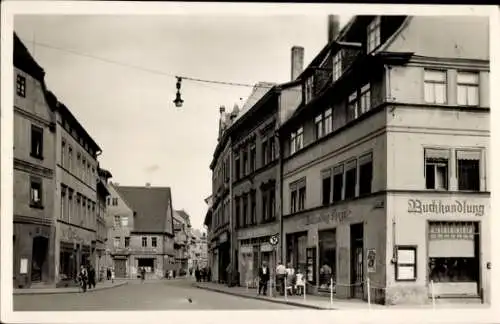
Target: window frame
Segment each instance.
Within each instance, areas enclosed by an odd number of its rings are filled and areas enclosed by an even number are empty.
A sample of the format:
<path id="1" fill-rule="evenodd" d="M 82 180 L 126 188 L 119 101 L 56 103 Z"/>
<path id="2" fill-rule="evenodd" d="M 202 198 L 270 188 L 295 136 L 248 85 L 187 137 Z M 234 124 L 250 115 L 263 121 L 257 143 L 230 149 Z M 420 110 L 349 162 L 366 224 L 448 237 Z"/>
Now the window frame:
<path id="1" fill-rule="evenodd" d="M 315 138 L 316 140 L 322 138 L 324 135 L 324 119 L 323 113 L 321 113 L 314 118 L 315 130 Z"/>
<path id="2" fill-rule="evenodd" d="M 321 172 L 321 206 L 329 206 L 333 201 L 333 197 L 332 199 L 333 193 L 333 175 L 332 170 L 333 169 L 330 168 L 323 170 Z M 325 196 L 325 187 L 324 185 L 327 178 L 329 181 L 329 188 L 328 201 L 326 204 L 324 200 Z"/>
<path id="3" fill-rule="evenodd" d="M 147 241 L 147 236 L 142 236 L 141 241 L 141 247 L 143 248 L 147 247 L 147 243 L 148 239 Z"/>
<path id="4" fill-rule="evenodd" d="M 254 173 L 257 168 L 257 158 L 256 147 L 255 143 L 254 143 L 250 145 L 250 152 L 249 156 L 250 158 L 249 165 L 250 169 L 250 173 Z"/>
<path id="5" fill-rule="evenodd" d="M 369 153 L 364 154 L 359 157 L 357 162 L 357 166 L 359 175 L 357 180 L 358 184 L 359 192 L 358 196 L 365 196 L 371 194 L 373 191 L 373 152 L 369 152 Z M 369 187 L 370 188 L 369 192 L 365 192 L 361 189 L 363 188 L 362 183 L 362 174 L 361 174 L 363 165 L 364 166 L 368 164 L 372 165 L 371 166 L 370 184 Z M 361 162 L 363 159 L 367 159 L 365 161 Z"/>
<path id="6" fill-rule="evenodd" d="M 30 191 L 29 206 L 32 208 L 42 209 L 44 208 L 43 187 L 43 178 L 34 176 L 30 176 Z M 39 185 L 38 186 L 38 201 L 34 201 L 34 191 L 33 184 Z"/>
<path id="7" fill-rule="evenodd" d="M 428 68 L 424 68 L 424 87 L 423 91 L 424 97 L 424 102 L 428 104 L 440 104 L 444 105 L 448 103 L 448 88 L 447 90 L 449 80 L 448 79 L 447 70 L 439 69 Z M 443 102 L 438 102 L 436 95 L 436 85 L 442 85 L 444 89 L 444 98 Z M 444 76 L 444 81 L 434 79 L 429 77 L 429 73 L 438 73 Z M 427 91 L 426 90 L 427 86 L 432 86 L 432 90 L 433 96 L 432 101 L 429 101 L 426 95 Z"/>
<path id="8" fill-rule="evenodd" d="M 155 248 L 157 247 L 157 243 L 158 243 L 157 237 L 151 237 L 151 247 Z"/>
<path id="9" fill-rule="evenodd" d="M 451 161 L 450 150 L 445 148 L 433 148 L 429 147 L 424 149 L 424 174 L 425 188 L 426 190 L 443 191 L 449 191 L 450 189 L 451 167 L 450 169 Z M 441 188 L 437 188 L 437 183 L 436 179 L 438 174 L 437 169 L 438 166 L 443 166 L 446 165 L 446 175 L 445 177 L 446 183 L 443 189 Z M 428 175 L 427 170 L 428 165 L 433 165 L 434 177 L 434 188 L 427 188 L 427 179 Z M 428 150 L 442 151 L 446 153 L 447 158 L 441 158 L 431 157 L 427 155 Z M 443 161 L 446 160 L 446 163 Z"/>
<path id="10" fill-rule="evenodd" d="M 482 165 L 483 163 L 483 150 L 481 149 L 467 149 L 463 148 L 465 149 L 456 149 L 454 155 L 455 161 L 457 185 L 457 190 L 461 192 L 478 192 L 482 191 L 482 186 L 481 171 L 483 167 Z M 473 189 L 461 189 L 460 186 L 461 183 L 460 178 L 461 172 L 460 174 L 459 161 L 462 160 L 467 161 L 467 159 L 459 159 L 459 154 L 462 152 L 470 152 L 477 153 L 479 158 L 477 160 L 475 159 L 470 159 L 468 160 L 473 160 L 478 162 L 478 188 L 477 190 Z"/>
<path id="11" fill-rule="evenodd" d="M 356 89 L 355 91 L 351 93 L 348 97 L 347 108 L 347 123 L 357 119 L 359 116 L 359 107 L 358 92 Z"/>
<path id="12" fill-rule="evenodd" d="M 126 248 L 130 247 L 130 237 L 125 237 L 124 240 L 124 245 Z"/>
<path id="13" fill-rule="evenodd" d="M 333 80 L 334 82 L 338 80 L 341 76 L 343 71 L 342 68 L 342 60 L 343 58 L 342 49 L 335 54 L 333 62 Z"/>
<path id="14" fill-rule="evenodd" d="M 367 25 L 367 31 L 366 46 L 366 50 L 368 54 L 371 53 L 381 45 L 381 20 L 380 16 L 375 16 L 371 22 Z"/>
<path id="15" fill-rule="evenodd" d="M 396 253 L 396 263 L 394 269 L 395 267 L 395 281 L 400 282 L 413 282 L 417 281 L 418 276 L 417 272 L 418 268 L 417 265 L 418 261 L 417 250 L 418 247 L 415 245 L 397 245 L 395 249 Z M 405 251 L 413 251 L 414 253 L 414 262 L 413 264 L 407 263 L 399 263 L 399 255 L 398 253 L 400 250 Z M 413 278 L 409 279 L 400 279 L 399 276 L 399 266 L 408 267 L 412 266 L 413 268 L 413 274 L 414 274 Z"/>
<path id="16" fill-rule="evenodd" d="M 31 133 L 30 142 L 31 140 L 30 156 L 37 159 L 42 160 L 43 160 L 44 156 L 43 157 L 44 145 L 44 135 L 43 128 L 39 126 L 32 124 L 31 125 Z M 36 139 L 35 135 L 39 135 L 38 139 L 39 139 L 39 152 L 34 151 L 35 144 L 34 141 Z"/>
<path id="17" fill-rule="evenodd" d="M 25 76 L 18 73 L 17 72 L 16 79 L 16 93 L 19 97 L 26 98 L 26 78 Z"/>
<path id="18" fill-rule="evenodd" d="M 358 181 L 358 167 L 359 167 L 357 158 L 356 158 L 348 160 L 344 164 L 344 171 L 343 182 L 344 180 L 343 186 L 344 196 L 344 200 L 349 200 L 354 199 L 357 197 L 356 188 Z M 355 176 L 354 183 L 354 191 L 352 197 L 347 195 L 347 176 L 348 172 L 354 172 L 354 178 Z M 348 168 L 347 166 L 352 163 L 354 163 L 354 167 Z"/>
<path id="19" fill-rule="evenodd" d="M 456 99 L 458 105 L 463 106 L 476 107 L 480 106 L 480 74 L 478 71 L 474 71 L 459 70 L 457 73 L 457 82 L 456 87 L 457 85 L 456 93 L 457 97 Z M 469 88 L 475 88 L 477 97 L 477 102 L 473 104 L 469 104 Z M 471 82 L 464 81 L 460 81 L 460 76 L 467 75 L 475 75 L 477 80 L 475 83 Z M 459 91 L 460 87 L 465 87 L 465 93 L 466 103 L 459 103 Z"/>
<path id="20" fill-rule="evenodd" d="M 372 107 L 371 102 L 371 85 L 369 81 L 368 83 L 363 86 L 360 91 L 358 108 L 359 110 L 359 116 L 371 110 Z"/>

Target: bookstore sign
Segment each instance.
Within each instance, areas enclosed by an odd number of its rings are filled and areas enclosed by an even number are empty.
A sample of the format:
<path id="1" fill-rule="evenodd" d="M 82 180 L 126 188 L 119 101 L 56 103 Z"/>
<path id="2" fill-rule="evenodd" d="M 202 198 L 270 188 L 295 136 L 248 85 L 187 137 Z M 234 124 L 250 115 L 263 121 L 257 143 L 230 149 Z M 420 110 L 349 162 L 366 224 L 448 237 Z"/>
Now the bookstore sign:
<path id="1" fill-rule="evenodd" d="M 477 216 L 479 217 L 484 216 L 485 210 L 485 205 L 483 204 L 472 203 L 466 200 L 445 201 L 439 200 L 435 200 L 425 201 L 418 199 L 408 199 L 408 213 L 423 215 L 459 215 L 459 214 L 471 216 Z"/>

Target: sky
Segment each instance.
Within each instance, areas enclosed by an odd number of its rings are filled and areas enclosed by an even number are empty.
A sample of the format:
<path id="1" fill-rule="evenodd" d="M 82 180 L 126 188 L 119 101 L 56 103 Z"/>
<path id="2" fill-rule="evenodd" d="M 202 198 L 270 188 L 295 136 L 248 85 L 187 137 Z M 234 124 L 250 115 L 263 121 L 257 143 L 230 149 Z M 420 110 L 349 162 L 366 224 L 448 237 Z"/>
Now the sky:
<path id="1" fill-rule="evenodd" d="M 113 174 L 112 181 L 121 185 L 142 186 L 149 182 L 153 186 L 171 186 L 174 209 L 183 209 L 190 215 L 193 227 L 202 229 L 207 207 L 203 199 L 211 194 L 212 186 L 210 164 L 217 143 L 219 108 L 222 104 L 230 111 L 236 103 L 241 106 L 252 91 L 251 87 L 231 86 L 182 80 L 181 96 L 185 103 L 181 109 L 174 106 L 176 75 L 219 81 L 252 84 L 262 81 L 279 83 L 290 81 L 292 45 L 305 47 L 304 65 L 308 64 L 327 42 L 327 13 L 323 15 L 298 16 L 160 15 L 149 16 L 75 15 L 17 15 L 14 21 L 14 29 L 40 65 L 45 69 L 47 86 L 71 111 L 102 149 L 103 153 L 99 158 L 100 166 Z M 341 27 L 347 23 L 349 16 L 340 16 Z"/>

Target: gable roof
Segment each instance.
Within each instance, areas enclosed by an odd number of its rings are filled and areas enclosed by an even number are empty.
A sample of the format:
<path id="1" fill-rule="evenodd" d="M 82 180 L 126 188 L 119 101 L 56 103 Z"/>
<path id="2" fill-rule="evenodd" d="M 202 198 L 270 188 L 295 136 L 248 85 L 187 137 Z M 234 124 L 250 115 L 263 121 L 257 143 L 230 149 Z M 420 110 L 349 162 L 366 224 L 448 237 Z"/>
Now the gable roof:
<path id="1" fill-rule="evenodd" d="M 134 231 L 143 232 L 150 232 L 167 233 L 172 234 L 172 232 L 167 232 L 168 227 L 171 231 L 172 217 L 172 213 L 167 214 L 167 210 L 171 210 L 171 192 L 170 187 L 145 187 L 123 186 L 114 186 L 129 206 L 136 212 L 136 216 L 134 218 Z"/>
<path id="2" fill-rule="evenodd" d="M 184 210 L 176 210 L 177 214 L 184 219 L 185 222 L 188 227 L 190 227 L 191 226 L 190 217 Z"/>
<path id="3" fill-rule="evenodd" d="M 45 74 L 43 69 L 36 61 L 25 46 L 16 33 L 14 33 L 14 42 L 13 46 L 14 50 L 13 62 L 15 67 L 20 69 L 34 78 L 41 82 L 43 81 Z"/>

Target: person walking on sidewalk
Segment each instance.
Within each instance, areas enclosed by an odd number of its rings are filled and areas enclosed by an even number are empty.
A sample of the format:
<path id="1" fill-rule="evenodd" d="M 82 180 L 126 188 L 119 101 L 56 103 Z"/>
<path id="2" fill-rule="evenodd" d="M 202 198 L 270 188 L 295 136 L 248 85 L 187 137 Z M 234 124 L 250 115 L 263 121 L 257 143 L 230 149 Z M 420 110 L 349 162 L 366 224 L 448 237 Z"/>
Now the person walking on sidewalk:
<path id="1" fill-rule="evenodd" d="M 142 267 L 141 270 L 141 282 L 144 282 L 146 274 L 146 271 L 144 267 Z"/>
<path id="2" fill-rule="evenodd" d="M 86 270 L 85 266 L 81 265 L 80 272 L 78 277 L 80 286 L 83 292 L 85 293 L 87 289 L 87 283 L 88 277 L 87 268 Z"/>
<path id="3" fill-rule="evenodd" d="M 259 278 L 259 284 L 258 295 L 260 295 L 262 290 L 263 291 L 263 295 L 266 296 L 268 283 L 270 278 L 269 269 L 267 265 L 266 261 L 264 261 L 259 269 L 259 274 L 258 272 Z"/>
<path id="4" fill-rule="evenodd" d="M 113 284 L 114 282 L 115 277 L 115 273 L 114 269 L 111 269 L 111 280 Z"/>
<path id="5" fill-rule="evenodd" d="M 88 272 L 88 280 L 89 288 L 95 288 L 96 284 L 96 274 L 95 270 L 92 265 L 89 265 Z"/>
<path id="6" fill-rule="evenodd" d="M 278 265 L 276 269 L 276 283 L 277 289 L 280 294 L 280 295 L 284 295 L 284 288 L 285 290 L 284 284 L 284 280 L 286 273 L 286 267 L 280 262 L 278 262 Z"/>

